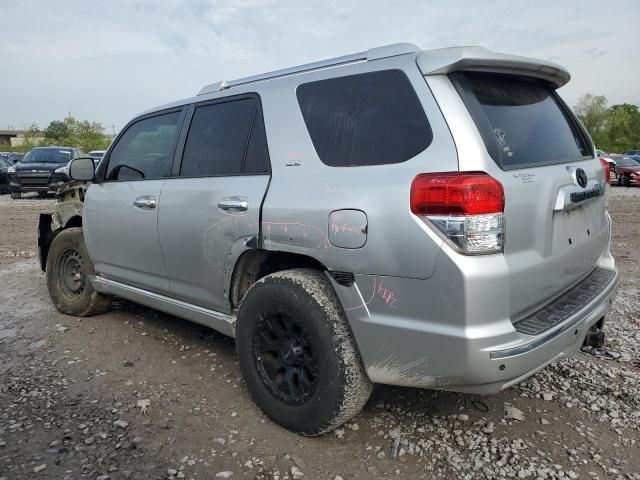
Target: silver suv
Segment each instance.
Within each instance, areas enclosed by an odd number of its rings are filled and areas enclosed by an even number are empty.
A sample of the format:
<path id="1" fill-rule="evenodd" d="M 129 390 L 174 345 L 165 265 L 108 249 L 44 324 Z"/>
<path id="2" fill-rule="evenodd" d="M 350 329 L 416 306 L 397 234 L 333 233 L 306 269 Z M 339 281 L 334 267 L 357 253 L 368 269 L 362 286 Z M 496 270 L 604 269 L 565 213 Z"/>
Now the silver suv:
<path id="1" fill-rule="evenodd" d="M 571 78 L 563 67 L 544 61 L 494 53 L 481 48 L 467 47 L 421 51 L 413 45 L 400 44 L 244 79 L 207 85 L 194 97 L 147 111 L 127 124 L 94 172 L 94 162 L 84 157 L 70 164 L 70 177 L 89 183 L 81 216 L 60 216 L 40 237 L 51 299 L 61 312 L 83 316 L 105 312 L 115 295 L 194 321 L 236 338 L 240 366 L 249 392 L 267 415 L 288 429 L 310 436 L 327 432 L 354 416 L 367 401 L 374 383 L 479 393 L 494 393 L 515 384 L 560 357 L 577 351 L 587 336 L 601 330 L 619 278 L 610 251 L 610 219 L 606 211 L 604 171 L 587 133 L 555 91 Z"/>

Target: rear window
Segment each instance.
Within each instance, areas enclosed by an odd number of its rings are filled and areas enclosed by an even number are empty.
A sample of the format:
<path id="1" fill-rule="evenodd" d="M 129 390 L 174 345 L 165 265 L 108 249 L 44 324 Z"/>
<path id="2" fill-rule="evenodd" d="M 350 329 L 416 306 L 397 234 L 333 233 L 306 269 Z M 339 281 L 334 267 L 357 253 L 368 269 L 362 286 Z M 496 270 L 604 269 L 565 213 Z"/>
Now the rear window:
<path id="1" fill-rule="evenodd" d="M 432 139 L 432 133 L 426 116 L 418 98 L 406 75 L 399 70 L 380 71 L 334 78 L 302 84 L 297 89 L 297 96 L 304 120 L 316 151 L 322 162 L 330 166 L 357 166 L 390 164 L 404 162 L 427 148 Z"/>
<path id="2" fill-rule="evenodd" d="M 498 165 L 505 169 L 518 168 L 576 161 L 592 156 L 589 142 L 551 86 L 540 80 L 501 74 L 461 72 L 451 74 L 452 80 L 466 105 L 483 138 L 486 148 Z"/>

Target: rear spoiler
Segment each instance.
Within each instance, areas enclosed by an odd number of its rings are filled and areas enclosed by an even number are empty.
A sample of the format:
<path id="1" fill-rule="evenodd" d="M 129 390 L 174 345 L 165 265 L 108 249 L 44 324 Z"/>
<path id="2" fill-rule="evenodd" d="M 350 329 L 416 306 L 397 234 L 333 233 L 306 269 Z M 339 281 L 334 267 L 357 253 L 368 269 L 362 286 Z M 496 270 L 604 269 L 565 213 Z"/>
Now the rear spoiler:
<path id="1" fill-rule="evenodd" d="M 564 67 L 551 62 L 525 57 L 496 53 L 481 47 L 457 47 L 426 50 L 418 54 L 416 61 L 419 68 L 423 75 L 447 74 L 457 71 L 477 71 L 516 74 L 539 78 L 549 81 L 559 88 L 566 84 L 570 79 L 570 74 Z"/>

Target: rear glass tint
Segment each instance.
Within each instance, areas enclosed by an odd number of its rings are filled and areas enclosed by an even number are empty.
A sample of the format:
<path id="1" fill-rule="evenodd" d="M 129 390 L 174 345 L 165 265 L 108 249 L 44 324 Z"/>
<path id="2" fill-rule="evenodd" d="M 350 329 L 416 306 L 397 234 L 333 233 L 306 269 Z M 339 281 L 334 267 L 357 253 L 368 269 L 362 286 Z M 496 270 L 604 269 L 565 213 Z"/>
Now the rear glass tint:
<path id="1" fill-rule="evenodd" d="M 297 89 L 297 96 L 304 120 L 316 151 L 322 162 L 330 166 L 357 166 L 390 164 L 404 162 L 421 152 L 431 143 L 432 133 L 426 116 L 418 98 L 406 75 L 401 70 L 386 70 L 341 77 L 301 84 Z"/>
<path id="2" fill-rule="evenodd" d="M 498 165 L 505 169 L 518 168 L 576 161 L 592 155 L 587 139 L 550 86 L 539 80 L 502 74 L 459 72 L 451 75 L 454 84 L 459 92 L 482 136 L 488 151 Z"/>

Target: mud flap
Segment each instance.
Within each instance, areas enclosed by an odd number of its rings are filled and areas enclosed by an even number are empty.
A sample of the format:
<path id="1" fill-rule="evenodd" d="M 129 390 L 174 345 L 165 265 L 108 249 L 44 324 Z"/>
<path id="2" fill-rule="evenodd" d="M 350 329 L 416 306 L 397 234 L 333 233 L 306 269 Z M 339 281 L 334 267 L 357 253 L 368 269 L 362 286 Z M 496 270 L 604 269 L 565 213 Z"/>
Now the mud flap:
<path id="1" fill-rule="evenodd" d="M 39 214 L 38 231 L 38 254 L 40 266 L 43 272 L 46 270 L 46 265 L 49 249 L 54 236 L 51 229 L 52 217 L 50 214 Z"/>

